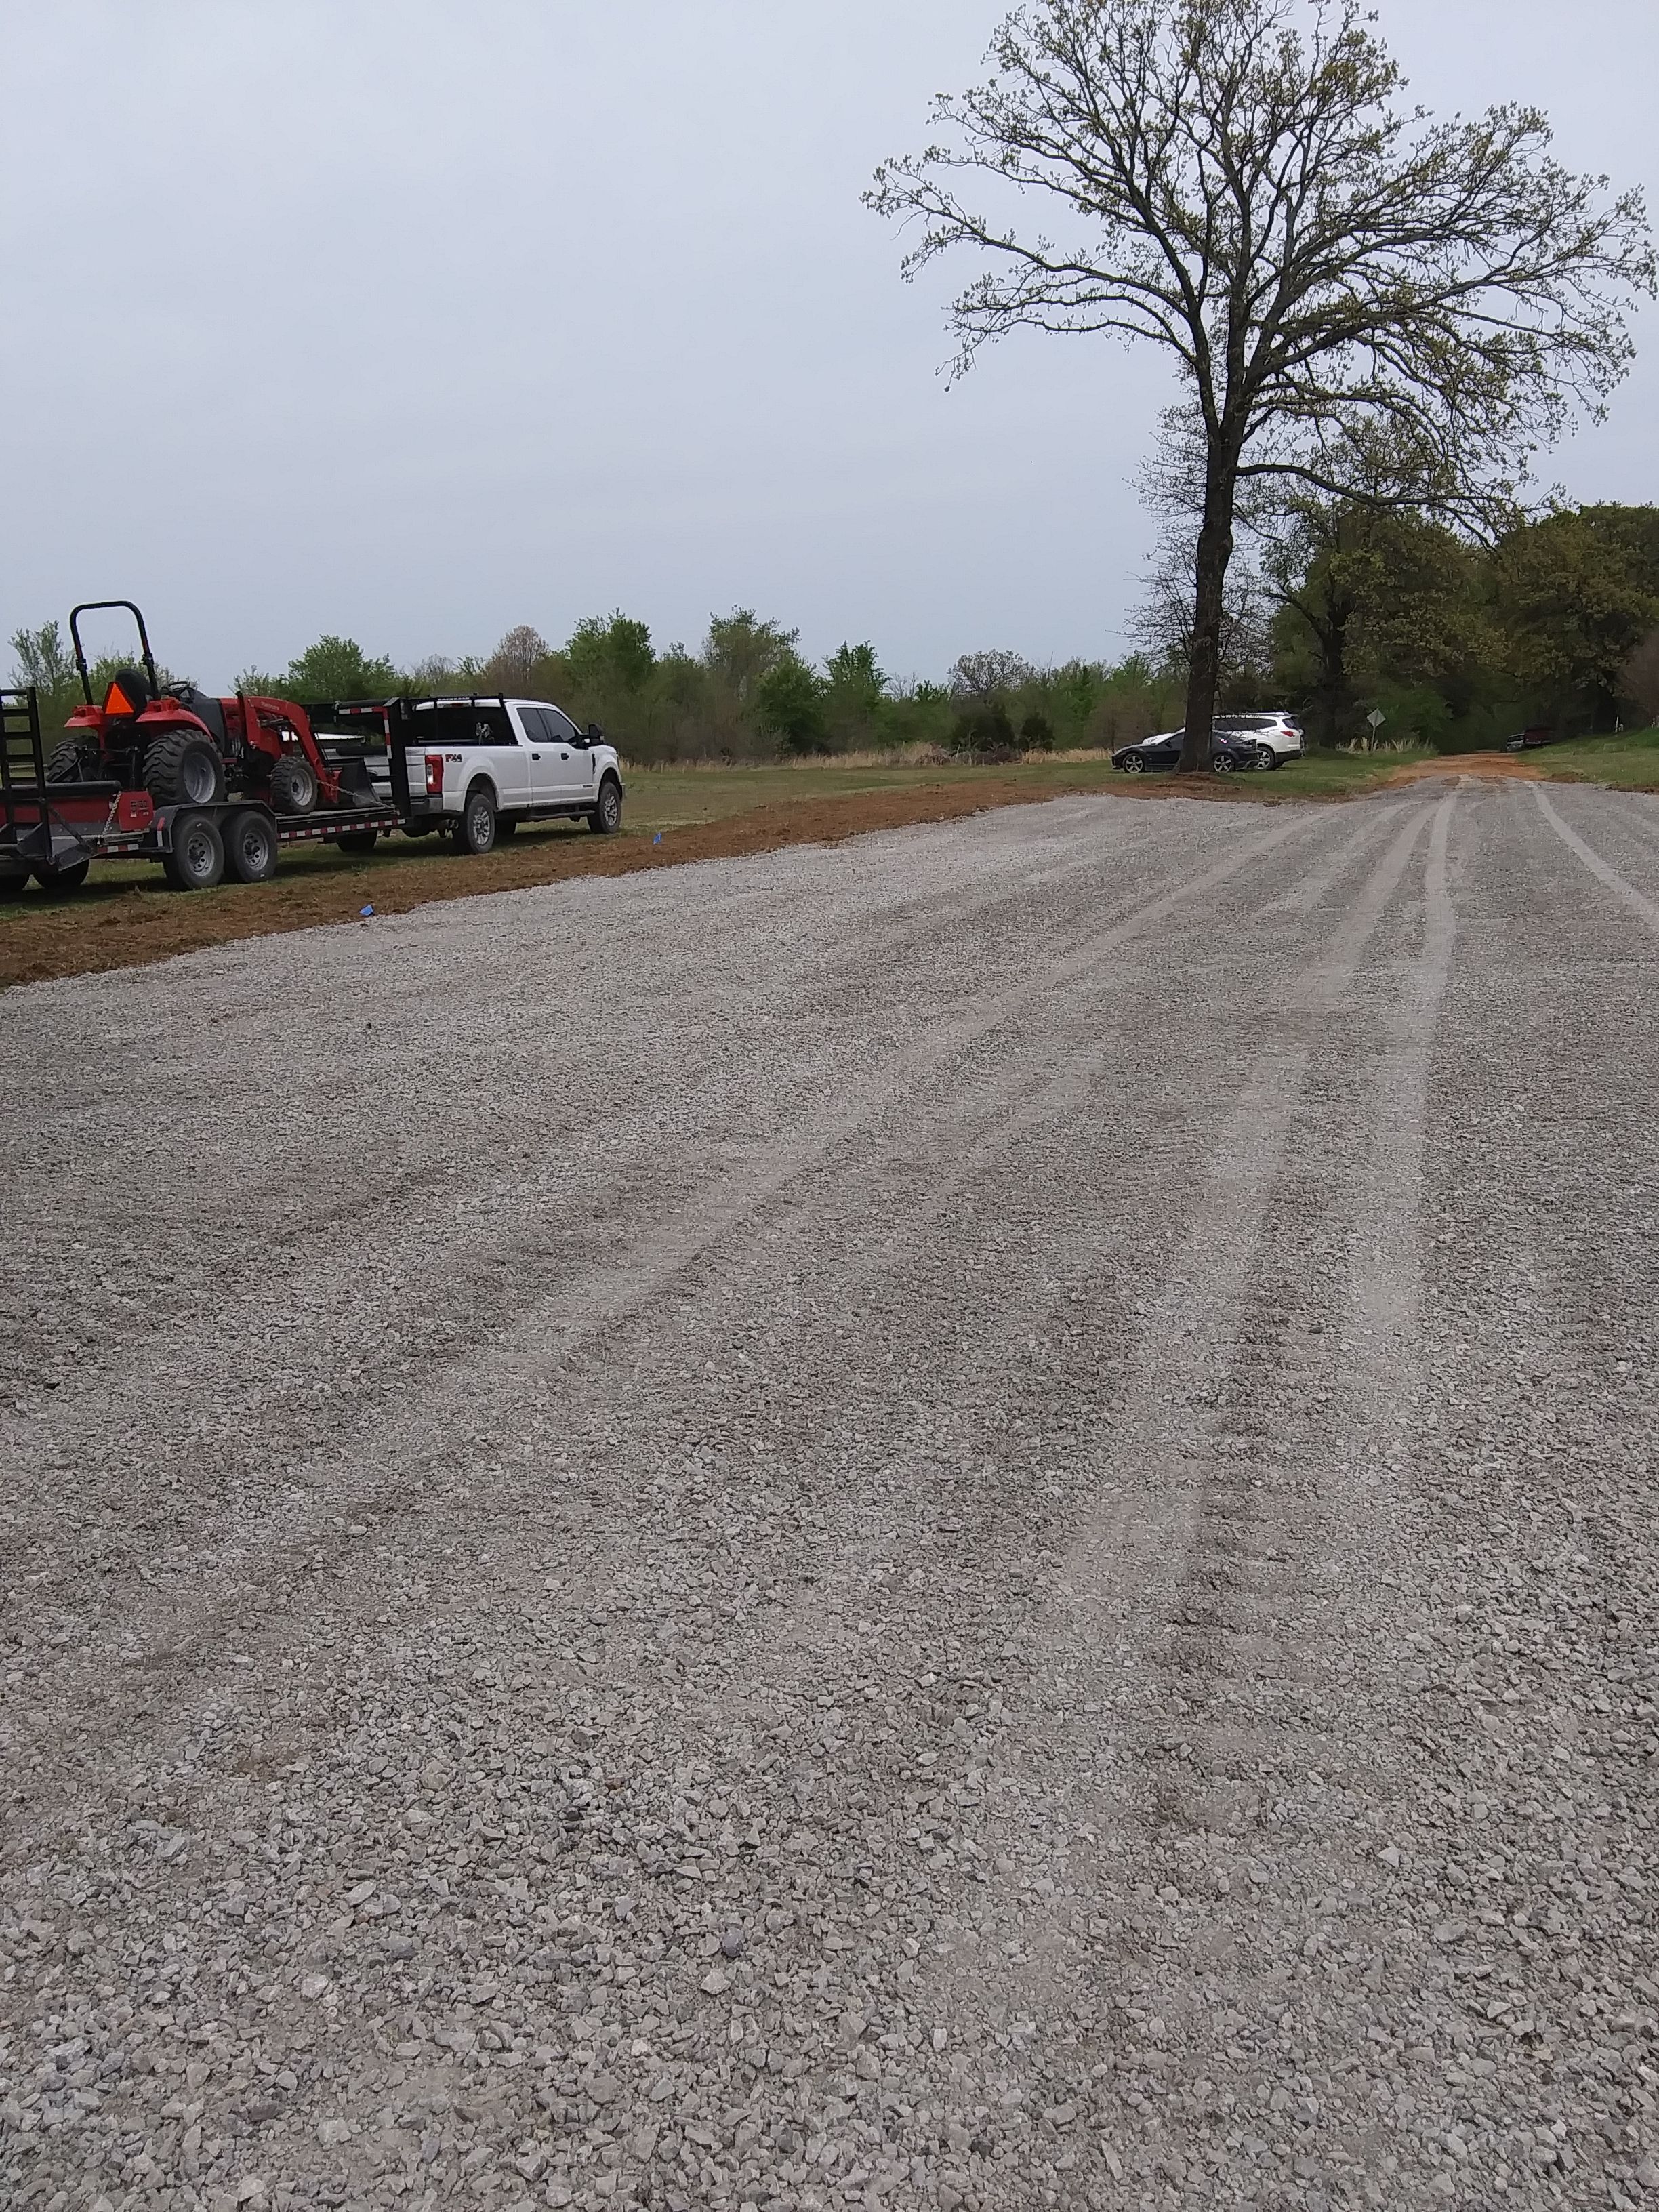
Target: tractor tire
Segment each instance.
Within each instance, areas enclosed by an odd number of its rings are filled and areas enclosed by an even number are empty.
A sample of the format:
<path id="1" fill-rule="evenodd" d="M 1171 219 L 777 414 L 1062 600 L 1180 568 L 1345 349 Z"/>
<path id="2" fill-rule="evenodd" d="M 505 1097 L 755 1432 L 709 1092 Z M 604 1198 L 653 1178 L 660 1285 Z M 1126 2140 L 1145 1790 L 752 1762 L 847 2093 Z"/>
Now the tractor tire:
<path id="1" fill-rule="evenodd" d="M 144 784 L 158 805 L 207 805 L 221 802 L 226 794 L 225 769 L 218 750 L 204 734 L 174 730 L 153 739 L 145 754 L 143 767 Z"/>
<path id="2" fill-rule="evenodd" d="M 174 890 L 191 891 L 211 889 L 220 882 L 225 871 L 225 845 L 213 817 L 201 812 L 182 815 L 173 824 L 173 848 L 163 863 L 166 878 Z"/>
<path id="3" fill-rule="evenodd" d="M 89 780 L 89 774 L 96 774 L 95 750 L 90 769 L 82 746 L 76 742 L 66 740 L 58 745 L 46 760 L 45 770 L 46 781 L 58 784 Z"/>
<path id="4" fill-rule="evenodd" d="M 341 854 L 355 855 L 364 855 L 373 853 L 377 843 L 379 833 L 373 830 L 365 831 L 344 833 L 335 841 Z"/>
<path id="5" fill-rule="evenodd" d="M 302 816 L 311 813 L 316 807 L 319 794 L 318 777 L 310 763 L 299 755 L 288 755 L 276 762 L 271 770 L 269 789 L 270 805 L 276 814 L 285 816 Z"/>
<path id="6" fill-rule="evenodd" d="M 496 843 L 497 814 L 495 795 L 489 785 L 481 782 L 474 786 L 467 794 L 460 817 L 454 826 L 453 837 L 458 852 L 480 857 L 493 850 Z"/>
<path id="7" fill-rule="evenodd" d="M 596 805 L 586 817 L 587 826 L 595 835 L 607 836 L 617 834 L 622 824 L 623 796 L 620 786 L 614 776 L 607 775 L 601 782 Z"/>
<path id="8" fill-rule="evenodd" d="M 269 818 L 260 811 L 250 809 L 231 817 L 223 837 L 226 872 L 235 881 L 249 885 L 270 881 L 277 870 L 277 847 L 274 830 Z"/>
<path id="9" fill-rule="evenodd" d="M 89 858 L 56 866 L 44 864 L 34 866 L 31 872 L 40 888 L 50 895 L 64 894 L 78 890 L 85 883 L 90 866 Z"/>

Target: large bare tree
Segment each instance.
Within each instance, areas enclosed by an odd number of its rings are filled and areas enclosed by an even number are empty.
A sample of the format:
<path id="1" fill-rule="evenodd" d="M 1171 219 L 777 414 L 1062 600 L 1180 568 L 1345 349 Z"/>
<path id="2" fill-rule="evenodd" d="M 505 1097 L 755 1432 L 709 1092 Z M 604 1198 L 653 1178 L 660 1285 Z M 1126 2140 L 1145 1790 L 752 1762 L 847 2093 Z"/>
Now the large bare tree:
<path id="1" fill-rule="evenodd" d="M 1149 340 L 1172 353 L 1183 387 L 1179 409 L 1202 436 L 1184 769 L 1208 761 L 1226 583 L 1238 504 L 1280 483 L 1344 500 L 1354 496 L 1355 460 L 1385 440 L 1403 466 L 1397 489 L 1436 512 L 1482 511 L 1508 493 L 1577 410 L 1597 415 L 1632 357 L 1623 313 L 1632 295 L 1655 289 L 1655 262 L 1641 195 L 1569 173 L 1550 157 L 1548 123 L 1536 109 L 1510 105 L 1445 123 L 1398 106 L 1402 77 L 1354 0 L 1037 0 L 1007 18 L 993 44 L 991 82 L 934 104 L 938 143 L 878 171 L 870 205 L 924 227 L 903 267 L 910 277 L 953 248 L 976 250 L 988 263 L 952 303 L 963 368 L 982 344 L 1019 327 Z"/>

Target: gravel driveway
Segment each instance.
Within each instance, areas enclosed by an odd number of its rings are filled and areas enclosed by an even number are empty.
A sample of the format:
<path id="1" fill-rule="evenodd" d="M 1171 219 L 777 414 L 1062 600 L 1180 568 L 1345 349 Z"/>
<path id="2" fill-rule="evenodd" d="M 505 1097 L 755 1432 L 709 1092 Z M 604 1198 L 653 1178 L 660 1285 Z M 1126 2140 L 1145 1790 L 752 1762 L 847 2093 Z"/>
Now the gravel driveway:
<path id="1" fill-rule="evenodd" d="M 0 1001 L 7 1156 L 0 1296 L 0 2203 L 52 2212 L 157 2206 L 1074 2207 L 1659 2204 L 1654 1502 L 1659 804 L 1576 787 L 1414 790 L 1331 809 L 1076 799 L 823 848 L 509 895 L 13 993 Z"/>

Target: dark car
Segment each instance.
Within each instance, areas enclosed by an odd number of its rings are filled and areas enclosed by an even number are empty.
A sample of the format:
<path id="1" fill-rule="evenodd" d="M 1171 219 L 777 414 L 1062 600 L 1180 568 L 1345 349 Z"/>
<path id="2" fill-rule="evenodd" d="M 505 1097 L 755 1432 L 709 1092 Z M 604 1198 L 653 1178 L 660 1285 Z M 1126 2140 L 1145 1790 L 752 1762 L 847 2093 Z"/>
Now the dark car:
<path id="1" fill-rule="evenodd" d="M 1130 774 L 1175 769 L 1179 761 L 1185 730 L 1159 734 L 1116 750 L 1110 757 L 1115 769 Z M 1257 766 L 1257 749 L 1254 741 L 1218 726 L 1212 734 L 1211 767 L 1214 773 L 1228 774 Z"/>

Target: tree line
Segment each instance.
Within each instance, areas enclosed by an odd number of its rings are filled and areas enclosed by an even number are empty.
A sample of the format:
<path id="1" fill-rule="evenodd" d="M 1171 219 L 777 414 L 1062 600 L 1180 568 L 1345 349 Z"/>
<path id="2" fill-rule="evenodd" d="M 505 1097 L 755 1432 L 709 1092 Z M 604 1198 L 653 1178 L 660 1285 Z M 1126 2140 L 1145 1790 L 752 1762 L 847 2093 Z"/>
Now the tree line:
<path id="1" fill-rule="evenodd" d="M 1468 750 L 1539 724 L 1569 735 L 1644 726 L 1659 716 L 1659 507 L 1602 504 L 1560 508 L 1484 544 L 1421 514 L 1310 501 L 1232 576 L 1220 646 L 1218 702 L 1223 712 L 1273 707 L 1299 712 L 1316 746 L 1368 743 L 1370 714 L 1381 712 L 1384 741 Z M 1180 725 L 1191 662 L 1191 599 L 1181 562 L 1157 562 L 1136 623 L 1141 649 L 1114 663 L 1082 658 L 1041 668 L 1008 649 L 964 653 L 944 680 L 894 681 L 871 642 L 845 643 L 818 664 L 801 653 L 799 632 L 743 607 L 711 620 L 701 647 L 656 647 L 647 623 L 620 612 L 582 619 L 559 646 L 527 623 L 510 628 L 488 655 L 428 658 L 406 669 L 341 635 L 324 635 L 279 671 L 244 670 L 236 688 L 306 702 L 474 692 L 549 698 L 604 729 L 629 760 L 642 764 L 906 750 L 999 759 L 1046 750 L 1109 749 Z M 49 736 L 80 699 L 79 681 L 55 623 L 13 635 L 15 678 L 38 685 Z M 94 688 L 106 683 L 115 664 L 100 662 Z"/>
<path id="2" fill-rule="evenodd" d="M 642 764 L 902 750 L 1010 758 L 1025 751 L 1121 744 L 1167 726 L 1179 708 L 1180 675 L 1139 653 L 1111 665 L 1081 659 L 1040 669 L 1009 650 L 964 653 L 945 681 L 895 681 L 870 642 L 846 643 L 817 665 L 800 651 L 799 631 L 741 607 L 711 619 L 701 647 L 655 647 L 648 624 L 619 611 L 582 619 L 558 646 L 527 623 L 511 627 L 489 654 L 427 657 L 405 668 L 340 635 L 325 635 L 279 670 L 244 669 L 237 690 L 307 703 L 407 696 L 505 694 L 556 701 L 580 725 L 597 723 L 630 761 Z M 79 680 L 56 623 L 13 634 L 14 680 L 37 686 L 49 738 L 81 700 Z M 106 659 L 92 671 L 94 693 L 106 684 L 118 663 Z"/>

